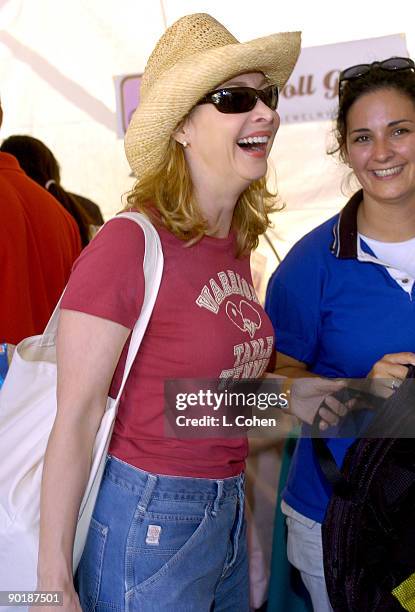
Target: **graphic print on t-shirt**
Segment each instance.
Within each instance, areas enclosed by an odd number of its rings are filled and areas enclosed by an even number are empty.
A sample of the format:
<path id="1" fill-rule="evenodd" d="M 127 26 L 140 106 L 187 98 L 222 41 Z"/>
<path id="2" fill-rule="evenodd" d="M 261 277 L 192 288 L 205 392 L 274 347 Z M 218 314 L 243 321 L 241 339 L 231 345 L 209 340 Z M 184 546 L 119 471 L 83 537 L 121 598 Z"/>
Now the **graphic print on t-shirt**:
<path id="1" fill-rule="evenodd" d="M 273 350 L 274 336 L 268 336 L 254 339 L 256 332 L 261 328 L 262 322 L 259 303 L 254 288 L 243 278 L 237 273 L 229 270 L 217 272 L 217 280 L 211 277 L 206 285 L 205 284 L 196 300 L 197 305 L 216 315 L 224 309 L 229 322 L 250 338 L 233 346 L 234 363 L 231 369 L 222 370 L 220 378 L 258 378 L 264 373 Z M 243 299 L 231 299 L 230 296 L 239 296 Z"/>
<path id="2" fill-rule="evenodd" d="M 239 303 L 239 307 L 235 305 L 232 301 L 228 301 L 226 305 L 226 313 L 231 322 L 244 332 L 247 331 L 252 339 L 257 331 L 261 326 L 261 318 L 259 314 L 249 303 L 242 299 Z"/>

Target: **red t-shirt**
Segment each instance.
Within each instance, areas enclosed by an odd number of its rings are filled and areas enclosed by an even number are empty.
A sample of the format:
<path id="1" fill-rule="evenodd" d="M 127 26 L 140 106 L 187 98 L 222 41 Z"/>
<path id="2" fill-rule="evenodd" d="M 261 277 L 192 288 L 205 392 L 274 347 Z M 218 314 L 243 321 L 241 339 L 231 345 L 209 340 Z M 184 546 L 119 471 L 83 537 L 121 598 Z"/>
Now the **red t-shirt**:
<path id="1" fill-rule="evenodd" d="M 59 202 L 44 189 L 25 174 L 14 156 L 0 151 L 0 259 L 1 263 L 0 280 L 0 341 L 16 344 L 25 337 L 42 333 L 49 318 L 67 282 L 73 262 L 79 255 L 81 248 L 79 232 L 76 223 Z"/>
<path id="2" fill-rule="evenodd" d="M 161 286 L 147 330 L 122 395 L 110 448 L 110 453 L 132 465 L 154 473 L 192 477 L 225 478 L 242 472 L 247 451 L 246 438 L 182 440 L 164 436 L 164 380 L 181 378 L 217 379 L 221 377 L 235 377 L 252 378 L 264 373 L 273 350 L 273 328 L 267 316 L 259 304 L 252 285 L 249 258 L 237 259 L 234 254 L 234 239 L 232 235 L 225 239 L 206 237 L 190 248 L 164 228 L 158 228 L 164 255 L 164 266 Z M 115 218 L 104 227 L 84 250 L 75 265 L 62 304 L 63 308 L 81 311 L 112 320 L 132 329 L 139 314 L 144 296 L 144 280 L 142 266 L 144 251 L 144 236 L 141 228 L 131 221 Z M 114 398 L 121 381 L 127 351 L 125 347 L 112 382 L 110 394 Z"/>

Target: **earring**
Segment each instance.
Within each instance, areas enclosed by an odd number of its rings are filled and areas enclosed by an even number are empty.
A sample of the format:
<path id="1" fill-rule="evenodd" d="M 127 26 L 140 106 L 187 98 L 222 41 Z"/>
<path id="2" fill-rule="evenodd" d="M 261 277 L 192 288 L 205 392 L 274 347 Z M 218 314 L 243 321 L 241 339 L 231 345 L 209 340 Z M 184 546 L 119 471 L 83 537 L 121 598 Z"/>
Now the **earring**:
<path id="1" fill-rule="evenodd" d="M 185 139 L 182 144 L 184 149 L 185 148 L 188 146 L 188 143 Z"/>

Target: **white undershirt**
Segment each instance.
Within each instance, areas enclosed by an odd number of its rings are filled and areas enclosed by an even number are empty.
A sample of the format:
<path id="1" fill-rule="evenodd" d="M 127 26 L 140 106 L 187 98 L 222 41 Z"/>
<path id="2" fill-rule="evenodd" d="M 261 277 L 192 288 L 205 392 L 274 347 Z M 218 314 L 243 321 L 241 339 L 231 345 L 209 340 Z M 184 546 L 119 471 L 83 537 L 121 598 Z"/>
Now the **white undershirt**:
<path id="1" fill-rule="evenodd" d="M 383 242 L 369 238 L 359 233 L 359 238 L 362 238 L 380 261 L 384 265 L 391 276 L 406 292 L 411 293 L 415 278 L 415 237 L 403 242 Z"/>

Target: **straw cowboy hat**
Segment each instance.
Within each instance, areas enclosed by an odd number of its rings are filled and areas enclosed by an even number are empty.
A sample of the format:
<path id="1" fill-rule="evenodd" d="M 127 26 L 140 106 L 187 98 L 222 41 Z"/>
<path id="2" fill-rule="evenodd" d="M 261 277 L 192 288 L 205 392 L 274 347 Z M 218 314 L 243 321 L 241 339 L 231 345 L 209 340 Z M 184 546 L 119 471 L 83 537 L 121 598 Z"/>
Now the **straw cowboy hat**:
<path id="1" fill-rule="evenodd" d="M 155 169 L 163 158 L 171 136 L 178 124 L 204 95 L 221 83 L 239 74 L 249 72 L 262 72 L 281 89 L 288 79 L 296 63 L 300 49 L 300 32 L 277 33 L 248 42 L 241 43 L 221 24 L 208 14 L 200 13 L 182 17 L 166 30 L 153 51 L 146 66 L 141 83 L 140 103 L 131 120 L 125 138 L 125 148 L 128 161 L 134 173 L 139 176 Z"/>

